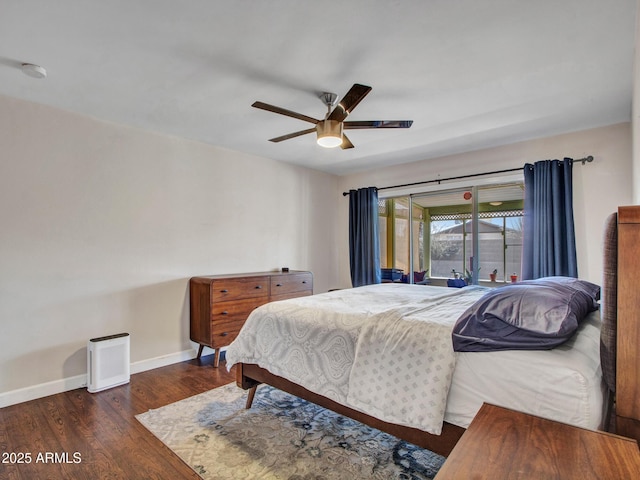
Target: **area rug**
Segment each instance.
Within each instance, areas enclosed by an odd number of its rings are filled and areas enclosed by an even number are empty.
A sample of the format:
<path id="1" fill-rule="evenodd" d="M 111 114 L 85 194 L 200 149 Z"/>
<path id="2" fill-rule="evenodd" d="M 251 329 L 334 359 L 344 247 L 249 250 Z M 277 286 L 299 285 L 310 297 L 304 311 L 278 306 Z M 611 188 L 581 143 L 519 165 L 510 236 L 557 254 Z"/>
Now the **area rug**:
<path id="1" fill-rule="evenodd" d="M 204 479 L 286 479 L 290 480 L 429 479 L 434 477 L 445 459 L 429 451 L 266 385 L 259 386 L 251 410 L 244 409 L 247 393 L 234 384 L 230 384 L 136 416 L 138 420 Z"/>

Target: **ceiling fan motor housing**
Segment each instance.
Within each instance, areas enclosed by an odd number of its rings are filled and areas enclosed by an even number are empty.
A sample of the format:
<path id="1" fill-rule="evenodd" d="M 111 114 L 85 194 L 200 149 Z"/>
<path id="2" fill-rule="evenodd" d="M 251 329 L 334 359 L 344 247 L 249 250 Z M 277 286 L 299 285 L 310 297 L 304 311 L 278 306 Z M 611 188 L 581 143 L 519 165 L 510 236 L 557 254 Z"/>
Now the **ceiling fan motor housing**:
<path id="1" fill-rule="evenodd" d="M 338 97 L 336 93 L 327 92 L 323 92 L 319 95 L 324 104 L 329 108 L 336 105 L 338 101 Z"/>
<path id="2" fill-rule="evenodd" d="M 317 137 L 317 143 L 324 147 L 330 148 L 338 146 L 342 143 L 343 124 L 341 121 L 331 120 L 323 120 L 316 123 Z"/>

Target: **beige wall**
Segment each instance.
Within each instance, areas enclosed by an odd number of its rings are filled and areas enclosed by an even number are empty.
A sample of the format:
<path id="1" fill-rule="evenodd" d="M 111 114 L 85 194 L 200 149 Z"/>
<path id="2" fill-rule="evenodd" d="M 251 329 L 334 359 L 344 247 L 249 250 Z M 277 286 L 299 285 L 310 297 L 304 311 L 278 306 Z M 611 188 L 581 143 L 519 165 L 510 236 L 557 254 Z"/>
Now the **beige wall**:
<path id="1" fill-rule="evenodd" d="M 0 228 L 0 405 L 80 386 L 86 373 L 86 340 L 123 331 L 131 333 L 131 361 L 138 370 L 176 361 L 194 353 L 188 330 L 188 278 L 203 274 L 273 270 L 283 266 L 314 271 L 316 292 L 324 291 L 336 281 L 334 215 L 338 204 L 337 177 L 174 137 L 164 136 L 111 124 L 35 104 L 0 96 Z"/>
<path id="2" fill-rule="evenodd" d="M 577 159 L 591 154 L 595 161 L 584 166 L 578 164 L 574 166 L 574 207 L 579 275 L 584 278 L 600 284 L 602 272 L 602 226 L 607 215 L 616 210 L 617 206 L 632 203 L 632 145 L 630 123 L 616 125 L 542 139 L 527 141 L 505 146 L 434 159 L 342 177 L 339 181 L 340 191 L 369 186 L 383 187 L 461 175 L 514 168 L 543 159 L 570 157 Z M 340 279 L 342 287 L 350 285 L 348 266 L 348 196 L 340 203 L 339 234 L 339 263 L 347 265 L 347 270 L 342 269 Z M 380 195 L 436 190 L 470 185 L 462 181 L 390 191 L 381 191 Z M 485 178 L 476 181 L 491 181 Z"/>

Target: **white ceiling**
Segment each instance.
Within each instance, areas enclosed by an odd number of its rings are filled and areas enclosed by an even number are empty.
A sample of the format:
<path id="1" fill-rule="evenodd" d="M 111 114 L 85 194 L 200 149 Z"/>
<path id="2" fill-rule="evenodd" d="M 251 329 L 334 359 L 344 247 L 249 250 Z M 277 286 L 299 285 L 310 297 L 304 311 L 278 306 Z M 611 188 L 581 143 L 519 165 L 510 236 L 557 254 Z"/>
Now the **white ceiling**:
<path id="1" fill-rule="evenodd" d="M 296 0 L 55 0 L 0 0 L 0 94 L 41 103 L 121 124 L 183 137 L 337 174 L 348 173 L 626 121 L 631 119 L 632 75 L 636 0 L 352 0 L 312 2 Z M 351 114 L 349 120 L 415 120 L 411 129 L 358 130 L 349 132 L 355 149 L 324 149 L 316 145 L 312 134 L 275 144 L 267 139 L 310 127 L 308 123 L 250 107 L 256 99 L 320 119 L 326 111 L 316 94 L 330 90 L 342 97 L 355 82 L 373 86 L 373 90 Z M 22 75 L 19 67 L 24 61 L 45 66 L 49 76 L 42 81 Z"/>

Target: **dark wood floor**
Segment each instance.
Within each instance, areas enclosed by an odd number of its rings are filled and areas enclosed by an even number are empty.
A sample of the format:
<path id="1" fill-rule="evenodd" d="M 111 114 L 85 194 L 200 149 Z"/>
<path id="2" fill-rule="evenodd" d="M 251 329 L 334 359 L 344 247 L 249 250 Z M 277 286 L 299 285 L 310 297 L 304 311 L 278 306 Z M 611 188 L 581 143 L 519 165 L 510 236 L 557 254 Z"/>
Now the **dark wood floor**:
<path id="1" fill-rule="evenodd" d="M 222 360 L 219 368 L 213 368 L 213 355 L 184 362 L 133 375 L 129 384 L 92 394 L 85 389 L 79 389 L 0 409 L 0 479 L 121 479 L 125 480 L 146 479 L 200 479 L 197 475 L 133 417 L 138 414 L 235 381 L 234 368 L 228 373 Z M 31 463 L 11 464 L 20 460 Z"/>

